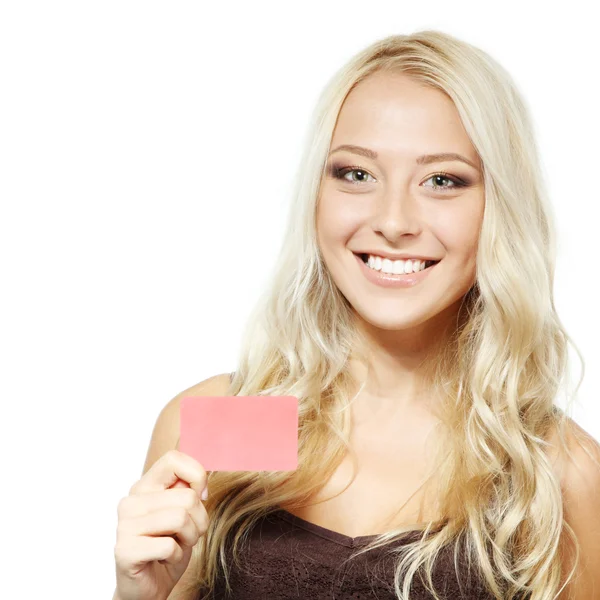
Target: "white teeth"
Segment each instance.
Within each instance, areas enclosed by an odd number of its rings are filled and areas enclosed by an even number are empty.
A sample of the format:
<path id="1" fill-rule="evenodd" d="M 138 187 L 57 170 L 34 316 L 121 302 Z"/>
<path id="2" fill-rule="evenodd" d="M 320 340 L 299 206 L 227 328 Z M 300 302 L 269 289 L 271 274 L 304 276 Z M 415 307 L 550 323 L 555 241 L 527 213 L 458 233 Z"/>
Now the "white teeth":
<path id="1" fill-rule="evenodd" d="M 383 259 L 380 257 L 369 255 L 367 265 L 372 269 L 391 274 L 406 274 L 423 270 L 427 262 L 417 259 L 399 260 L 393 261 L 389 259 Z"/>

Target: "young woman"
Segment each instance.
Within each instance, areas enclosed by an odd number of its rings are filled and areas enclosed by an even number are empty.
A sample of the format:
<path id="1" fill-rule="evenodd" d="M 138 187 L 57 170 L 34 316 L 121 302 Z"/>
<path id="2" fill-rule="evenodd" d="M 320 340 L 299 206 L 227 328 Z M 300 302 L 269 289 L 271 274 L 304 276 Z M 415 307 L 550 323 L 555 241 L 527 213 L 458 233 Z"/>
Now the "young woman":
<path id="1" fill-rule="evenodd" d="M 600 445 L 554 403 L 567 366 L 568 336 L 554 310 L 555 233 L 527 110 L 509 74 L 483 51 L 437 30 L 388 37 L 364 49 L 336 74 L 320 98 L 297 179 L 297 191 L 276 272 L 246 331 L 240 364 L 231 382 L 226 375 L 214 377 L 174 397 L 158 418 L 143 476 L 119 505 L 116 597 L 120 600 L 170 598 L 387 598 L 586 599 L 600 595 Z M 299 469 L 289 472 L 205 472 L 201 464 L 176 450 L 180 396 L 217 394 L 298 396 L 299 402 Z M 198 498 L 207 483 L 208 499 Z"/>

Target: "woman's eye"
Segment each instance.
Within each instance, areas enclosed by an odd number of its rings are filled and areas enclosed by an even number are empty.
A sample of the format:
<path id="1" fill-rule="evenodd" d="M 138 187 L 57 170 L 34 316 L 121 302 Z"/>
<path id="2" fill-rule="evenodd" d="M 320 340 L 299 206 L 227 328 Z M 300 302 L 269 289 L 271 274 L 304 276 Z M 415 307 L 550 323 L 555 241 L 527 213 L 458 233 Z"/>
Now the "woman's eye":
<path id="1" fill-rule="evenodd" d="M 375 180 L 372 175 L 365 170 L 357 166 L 341 167 L 333 165 L 330 170 L 331 175 L 335 178 L 354 185 L 359 185 L 363 183 L 369 183 L 369 176 L 374 182 Z M 426 181 L 433 181 L 433 185 L 427 185 L 424 187 L 429 187 L 436 191 L 445 192 L 454 189 L 466 187 L 467 183 L 444 172 L 440 172 L 429 177 Z"/>
<path id="2" fill-rule="evenodd" d="M 425 187 L 431 187 L 435 190 L 439 190 L 443 191 L 463 187 L 465 187 L 466 184 L 460 180 L 451 177 L 444 173 L 439 173 L 434 175 L 427 179 L 427 181 L 433 180 L 435 181 L 434 185 Z M 447 185 L 441 184 L 442 181 L 450 182 L 452 185 Z"/>
<path id="3" fill-rule="evenodd" d="M 365 182 L 367 179 L 367 177 L 372 177 L 368 172 L 363 169 L 356 167 L 351 167 L 341 168 L 333 167 L 333 173 L 335 178 L 340 179 L 352 184 L 359 184 Z M 352 173 L 357 174 L 358 178 L 357 180 L 352 177 Z M 349 178 L 345 177 L 350 173 L 351 177 Z"/>

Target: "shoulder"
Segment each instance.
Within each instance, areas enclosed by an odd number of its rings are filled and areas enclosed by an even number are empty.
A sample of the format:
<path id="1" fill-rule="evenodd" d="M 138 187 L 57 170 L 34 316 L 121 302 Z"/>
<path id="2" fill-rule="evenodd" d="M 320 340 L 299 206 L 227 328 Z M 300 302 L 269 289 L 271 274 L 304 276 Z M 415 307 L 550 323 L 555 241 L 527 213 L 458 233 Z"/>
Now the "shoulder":
<path id="1" fill-rule="evenodd" d="M 156 460 L 166 452 L 174 448 L 179 450 L 180 426 L 180 406 L 182 398 L 188 396 L 222 396 L 227 395 L 230 384 L 230 373 L 225 373 L 212 376 L 184 390 L 167 402 L 158 415 L 152 433 L 150 444 L 143 469 L 144 474 Z"/>
<path id="2" fill-rule="evenodd" d="M 171 400 L 167 404 L 163 410 L 168 411 L 179 410 L 180 399 L 187 396 L 221 396 L 226 395 L 229 389 L 231 381 L 230 377 L 231 373 L 222 373 L 210 377 L 184 390 L 178 394 Z"/>
<path id="3" fill-rule="evenodd" d="M 592 491 L 596 486 L 600 485 L 600 443 L 572 419 L 566 418 L 564 430 L 564 444 L 561 438 L 559 430 L 555 426 L 551 431 L 547 440 L 550 444 L 548 451 L 556 473 L 559 478 L 565 501 L 574 499 L 578 494 Z"/>
<path id="4" fill-rule="evenodd" d="M 230 384 L 230 373 L 224 373 L 212 376 L 180 392 L 165 405 L 161 411 L 161 416 L 167 419 L 179 418 L 180 403 L 182 398 L 188 396 L 217 396 L 226 395 Z"/>
<path id="5" fill-rule="evenodd" d="M 572 419 L 567 419 L 564 438 L 565 444 L 561 444 L 558 431 L 553 430 L 550 441 L 552 445 L 550 452 L 555 469 L 560 480 L 563 502 L 564 520 L 571 527 L 579 545 L 579 564 L 571 582 L 559 597 L 560 599 L 579 600 L 594 598 L 600 587 L 600 572 L 597 567 L 600 563 L 600 444 Z M 573 568 L 575 556 L 577 551 L 569 535 L 565 533 L 561 538 L 560 544 L 564 559 L 563 582 Z"/>
<path id="6" fill-rule="evenodd" d="M 177 450 L 179 445 L 180 407 L 182 397 L 189 396 L 222 396 L 227 395 L 231 382 L 230 373 L 222 373 L 210 377 L 184 390 L 167 403 L 163 410 L 167 418 L 176 424 L 177 432 Z"/>
<path id="7" fill-rule="evenodd" d="M 545 441 L 548 443 L 547 452 L 553 464 L 555 471 L 561 482 L 561 486 L 569 487 L 578 483 L 577 474 L 581 469 L 590 468 L 590 461 L 600 460 L 600 443 L 571 418 L 565 417 L 563 436 L 562 440 L 557 424 L 552 426 Z"/>

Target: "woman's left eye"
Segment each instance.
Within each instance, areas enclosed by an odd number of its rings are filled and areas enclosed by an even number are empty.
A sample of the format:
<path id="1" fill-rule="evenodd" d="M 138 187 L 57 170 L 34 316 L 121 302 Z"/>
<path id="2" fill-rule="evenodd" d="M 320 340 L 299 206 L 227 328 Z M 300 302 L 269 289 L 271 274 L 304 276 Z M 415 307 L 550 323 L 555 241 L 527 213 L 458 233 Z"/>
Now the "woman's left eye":
<path id="1" fill-rule="evenodd" d="M 439 189 L 443 191 L 458 188 L 464 187 L 468 184 L 460 180 L 452 177 L 449 174 L 441 172 L 433 175 L 426 180 L 429 181 L 432 179 L 439 181 L 448 181 L 453 184 L 450 186 L 444 185 L 440 185 L 436 184 L 432 186 L 435 190 Z"/>
<path id="2" fill-rule="evenodd" d="M 374 179 L 367 171 L 359 167 L 351 167 L 339 168 L 334 166 L 331 170 L 334 177 L 354 185 L 358 185 L 367 181 L 367 177 Z M 468 184 L 459 179 L 455 178 L 444 172 L 440 172 L 433 175 L 425 181 L 435 180 L 434 185 L 425 187 L 431 187 L 435 190 L 444 191 L 464 187 Z M 358 181 L 353 178 L 349 179 L 345 176 L 353 173 L 360 174 L 360 178 Z M 451 185 L 445 185 L 438 183 L 441 181 L 451 182 Z"/>

